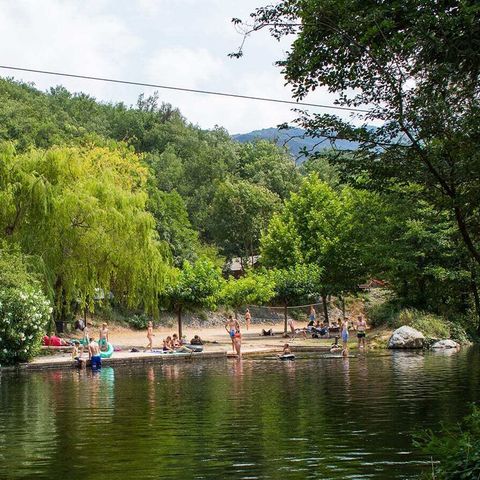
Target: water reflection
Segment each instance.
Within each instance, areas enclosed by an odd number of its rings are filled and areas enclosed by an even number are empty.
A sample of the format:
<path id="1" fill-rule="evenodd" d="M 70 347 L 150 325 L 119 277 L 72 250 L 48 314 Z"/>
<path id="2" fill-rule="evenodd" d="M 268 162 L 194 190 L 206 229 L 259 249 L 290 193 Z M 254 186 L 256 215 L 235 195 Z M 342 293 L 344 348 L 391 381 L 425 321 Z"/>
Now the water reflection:
<path id="1" fill-rule="evenodd" d="M 155 365 L 140 368 L 104 369 L 97 373 L 76 370 L 25 374 L 9 374 L 0 376 L 0 479 L 33 478 L 68 479 L 99 477 L 122 479 L 228 478 L 234 480 L 246 478 L 276 479 L 339 478 L 410 478 L 417 474 L 425 459 L 412 449 L 411 434 L 415 429 L 438 426 L 439 419 L 457 421 L 466 411 L 468 402 L 480 399 L 480 354 L 475 348 L 454 355 L 398 352 L 375 355 L 360 354 L 345 358 L 299 355 L 294 363 L 270 359 L 251 359 Z"/>

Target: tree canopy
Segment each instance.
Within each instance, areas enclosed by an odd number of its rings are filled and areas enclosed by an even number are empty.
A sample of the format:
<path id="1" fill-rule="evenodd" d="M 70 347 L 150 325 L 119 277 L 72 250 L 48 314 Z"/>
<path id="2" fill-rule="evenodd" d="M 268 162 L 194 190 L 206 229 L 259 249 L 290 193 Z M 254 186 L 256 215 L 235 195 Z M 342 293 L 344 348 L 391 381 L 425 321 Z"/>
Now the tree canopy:
<path id="1" fill-rule="evenodd" d="M 330 92 L 337 94 L 337 105 L 358 110 L 355 117 L 363 119 L 363 126 L 358 127 L 331 114 L 304 114 L 299 118 L 311 136 L 338 137 L 360 142 L 360 147 L 355 156 L 347 158 L 350 169 L 358 173 L 367 172 L 382 189 L 392 183 L 406 184 L 413 181 L 425 186 L 425 192 L 439 209 L 446 209 L 452 212 L 465 247 L 478 265 L 480 261 L 480 201 L 480 163 L 478 133 L 480 122 L 480 5 L 475 1 L 438 2 L 434 0 L 391 2 L 368 2 L 356 0 L 284 0 L 275 5 L 259 8 L 252 15 L 251 32 L 267 27 L 274 38 L 296 34 L 292 44 L 284 59 L 277 62 L 297 99 L 301 99 L 320 86 L 327 86 Z"/>
<path id="2" fill-rule="evenodd" d="M 122 144 L 91 148 L 69 147 L 53 148 L 46 151 L 34 150 L 18 155 L 10 144 L 0 146 L 0 229 L 9 243 L 17 243 L 25 253 L 36 257 L 42 263 L 48 289 L 55 300 L 55 314 L 63 318 L 73 302 L 92 305 L 98 289 L 118 295 L 127 305 L 141 305 L 152 310 L 156 305 L 156 298 L 168 273 L 168 248 L 157 239 L 154 218 L 146 211 L 147 196 L 144 190 L 147 172 L 136 154 Z"/>

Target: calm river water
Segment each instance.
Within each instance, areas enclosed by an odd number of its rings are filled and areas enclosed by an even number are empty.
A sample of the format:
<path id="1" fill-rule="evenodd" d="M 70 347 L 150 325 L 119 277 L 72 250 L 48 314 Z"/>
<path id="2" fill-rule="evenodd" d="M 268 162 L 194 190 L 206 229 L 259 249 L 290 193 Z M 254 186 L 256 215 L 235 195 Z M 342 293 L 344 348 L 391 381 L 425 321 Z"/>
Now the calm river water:
<path id="1" fill-rule="evenodd" d="M 358 356 L 345 359 L 313 355 L 298 356 L 295 362 L 281 362 L 272 358 L 200 362 L 129 368 L 105 368 L 98 374 L 75 371 L 56 371 L 36 373 L 0 374 L 0 479 L 174 479 L 397 479 L 414 478 L 429 461 L 413 448 L 411 437 L 413 431 L 428 428 L 438 429 L 439 422 L 458 421 L 467 411 L 469 402 L 480 400 L 480 352 L 476 347 L 454 354 L 385 352 L 379 355 Z"/>

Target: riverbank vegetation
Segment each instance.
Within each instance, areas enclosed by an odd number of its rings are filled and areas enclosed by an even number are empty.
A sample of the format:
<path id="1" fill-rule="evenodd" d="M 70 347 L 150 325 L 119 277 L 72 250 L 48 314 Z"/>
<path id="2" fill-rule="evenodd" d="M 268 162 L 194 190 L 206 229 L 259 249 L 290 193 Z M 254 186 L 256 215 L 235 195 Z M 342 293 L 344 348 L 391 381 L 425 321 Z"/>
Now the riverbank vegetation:
<path id="1" fill-rule="evenodd" d="M 480 407 L 473 405 L 471 413 L 464 418 L 461 424 L 444 426 L 440 433 L 434 433 L 430 431 L 417 435 L 416 442 L 416 447 L 421 447 L 426 454 L 433 455 L 439 461 L 432 465 L 432 471 L 426 474 L 421 478 L 440 480 L 454 480 L 459 479 L 472 480 L 480 478 Z"/>
<path id="2" fill-rule="evenodd" d="M 371 314 L 375 324 L 425 323 L 425 329 L 452 335 L 461 327 L 470 332 L 480 328 L 476 264 L 458 226 L 454 211 L 439 203 L 434 193 L 417 174 L 398 180 L 394 171 L 382 176 L 369 164 L 359 168 L 366 151 L 341 153 L 329 151 L 315 155 L 299 168 L 286 150 L 264 140 L 240 145 L 219 127 L 208 132 L 188 123 L 178 110 L 159 101 L 158 95 L 140 96 L 136 106 L 101 103 L 84 94 L 72 94 L 60 86 L 44 93 L 27 84 L 1 79 L 0 84 L 0 220 L 2 262 L 17 262 L 9 251 L 27 260 L 24 271 L 34 279 L 19 285 L 26 295 L 29 284 L 51 304 L 54 322 L 66 322 L 99 306 L 118 309 L 138 327 L 161 309 L 172 309 L 181 321 L 182 311 L 223 305 L 237 312 L 245 303 L 272 304 L 284 307 L 294 304 L 323 301 L 322 313 L 328 321 L 328 307 L 332 297 L 342 299 L 359 293 L 358 285 L 378 277 L 392 291 L 396 312 L 391 318 L 379 311 Z M 236 258 L 248 274 L 239 280 L 228 278 L 228 262 Z M 379 160 L 389 155 L 389 151 L 369 152 Z M 2 277 L 1 292 L 9 288 Z M 248 270 L 258 260 L 259 268 Z M 42 315 L 41 329 L 47 328 Z"/>

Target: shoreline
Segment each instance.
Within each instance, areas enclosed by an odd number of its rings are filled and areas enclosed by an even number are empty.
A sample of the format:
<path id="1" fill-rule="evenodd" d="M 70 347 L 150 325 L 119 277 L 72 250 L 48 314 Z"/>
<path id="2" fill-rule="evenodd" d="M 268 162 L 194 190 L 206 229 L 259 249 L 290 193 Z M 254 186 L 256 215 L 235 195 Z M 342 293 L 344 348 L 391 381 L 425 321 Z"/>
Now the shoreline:
<path id="1" fill-rule="evenodd" d="M 159 363 L 192 362 L 215 359 L 225 359 L 238 358 L 233 352 L 230 339 L 223 326 L 211 326 L 204 328 L 185 326 L 183 331 L 189 340 L 194 335 L 199 335 L 204 342 L 204 351 L 200 353 L 186 353 L 164 354 L 158 352 L 147 352 L 143 351 L 146 341 L 146 331 L 140 330 L 133 330 L 118 326 L 109 326 L 109 340 L 116 346 L 120 347 L 121 351 L 115 351 L 112 357 L 102 359 L 102 365 L 107 366 L 118 366 L 137 365 Z M 284 344 L 288 343 L 293 352 L 328 352 L 335 338 L 324 338 L 318 339 L 298 337 L 292 339 L 283 337 L 283 322 L 274 324 L 252 324 L 248 331 L 244 330 L 242 334 L 242 357 L 249 357 L 267 354 L 280 354 Z M 12 366 L 0 367 L 0 372 L 17 371 L 34 371 L 75 368 L 75 363 L 69 351 L 58 351 L 45 349 L 45 354 L 36 357 L 30 362 Z M 175 331 L 173 327 L 159 327 L 155 329 L 154 349 L 159 349 L 163 338 Z M 368 333 L 369 343 L 369 351 L 378 350 L 377 340 L 387 332 L 372 330 Z M 261 336 L 261 330 L 273 328 L 274 336 Z M 357 344 L 355 337 L 350 339 L 349 349 L 356 350 Z M 142 349 L 137 352 L 130 352 L 132 348 Z M 80 336 L 75 334 L 68 337 L 73 338 Z M 98 329 L 94 329 L 95 336 Z"/>

